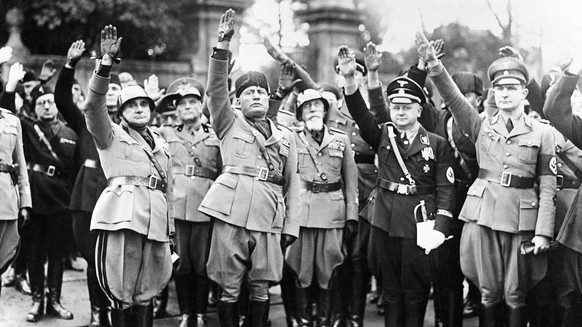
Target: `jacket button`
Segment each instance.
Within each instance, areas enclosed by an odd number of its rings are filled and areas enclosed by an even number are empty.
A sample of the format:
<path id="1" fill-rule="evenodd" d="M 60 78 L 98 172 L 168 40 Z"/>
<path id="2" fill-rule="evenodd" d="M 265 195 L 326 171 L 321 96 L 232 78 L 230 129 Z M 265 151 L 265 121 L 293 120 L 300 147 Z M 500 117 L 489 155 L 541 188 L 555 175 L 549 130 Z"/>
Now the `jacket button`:
<path id="1" fill-rule="evenodd" d="M 507 142 L 508 145 L 512 143 L 511 142 L 509 139 Z"/>
<path id="2" fill-rule="evenodd" d="M 562 167 L 562 163 L 558 163 L 557 166 L 561 168 Z"/>
<path id="3" fill-rule="evenodd" d="M 403 181 L 404 181 L 404 177 L 401 177 L 400 180 Z"/>
<path id="4" fill-rule="evenodd" d="M 532 202 L 531 204 L 533 208 L 534 207 L 536 206 L 536 202 Z"/>
<path id="5" fill-rule="evenodd" d="M 354 137 L 357 133 L 354 131 L 353 133 L 352 131 L 352 134 Z"/>
<path id="6" fill-rule="evenodd" d="M 503 165 L 503 168 L 506 169 L 508 168 L 508 165 Z"/>
<path id="7" fill-rule="evenodd" d="M 260 155 L 258 155 L 258 159 L 262 159 L 262 156 Z"/>
<path id="8" fill-rule="evenodd" d="M 488 133 L 488 136 L 491 137 L 492 135 L 492 133 Z"/>
<path id="9" fill-rule="evenodd" d="M 322 153 L 318 153 L 319 158 L 321 155 L 322 157 Z"/>
<path id="10" fill-rule="evenodd" d="M 506 151 L 505 156 L 509 157 L 511 155 L 509 154 L 511 153 L 507 152 Z"/>
<path id="11" fill-rule="evenodd" d="M 352 142 L 351 147 L 354 148 L 355 146 L 354 142 L 353 144 Z"/>

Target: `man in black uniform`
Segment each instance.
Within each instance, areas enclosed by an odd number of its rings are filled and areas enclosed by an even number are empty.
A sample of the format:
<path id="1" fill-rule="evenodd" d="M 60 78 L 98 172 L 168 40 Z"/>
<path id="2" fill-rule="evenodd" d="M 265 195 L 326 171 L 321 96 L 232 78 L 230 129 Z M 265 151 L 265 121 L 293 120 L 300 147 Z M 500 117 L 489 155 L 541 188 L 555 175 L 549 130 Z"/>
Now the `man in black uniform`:
<path id="1" fill-rule="evenodd" d="M 47 284 L 48 288 L 47 299 L 47 313 L 63 319 L 73 319 L 73 314 L 62 307 L 60 303 L 60 297 L 65 257 L 67 253 L 67 244 L 71 241 L 66 238 L 71 228 L 71 219 L 67 210 L 71 194 L 70 172 L 73 166 L 73 157 L 77 142 L 77 136 L 73 130 L 57 119 L 57 110 L 53 92 L 46 86 L 38 85 L 31 92 L 32 99 L 38 119 L 35 123 L 25 119 L 21 119 L 23 127 L 23 140 L 31 187 L 33 206 L 30 225 L 23 232 L 23 242 L 28 243 L 29 272 L 31 284 L 33 303 L 26 320 L 35 323 L 43 313 L 44 301 L 44 263 L 48 257 Z"/>
<path id="2" fill-rule="evenodd" d="M 340 70 L 346 81 L 344 90 L 349 111 L 361 129 L 363 139 L 378 153 L 379 169 L 375 196 L 370 199 L 368 206 L 371 216 L 370 246 L 375 249 L 376 259 L 382 276 L 386 301 L 385 326 L 422 326 L 430 288 L 431 276 L 429 265 L 428 253 L 437 248 L 445 241 L 454 206 L 454 173 L 452 167 L 452 150 L 446 139 L 426 131 L 417 121 L 422 105 L 426 100 L 421 87 L 408 77 L 400 77 L 392 81 L 387 88 L 391 122 L 378 126 L 376 119 L 368 111 L 366 105 L 357 88 L 354 77 L 355 67 L 354 54 L 345 46 L 341 46 L 338 54 Z M 422 218 L 422 224 L 417 224 L 417 218 Z"/>
<path id="3" fill-rule="evenodd" d="M 71 46 L 67 55 L 67 61 L 60 73 L 55 88 L 55 101 L 58 109 L 67 123 L 79 136 L 79 142 L 78 152 L 75 158 L 76 164 L 80 169 L 75 182 L 69 207 L 72 212 L 73 228 L 76 244 L 87 264 L 87 283 L 91 308 L 90 326 L 110 326 L 109 315 L 110 310 L 109 301 L 97 282 L 97 276 L 95 268 L 95 249 L 97 233 L 90 233 L 91 215 L 98 198 L 108 184 L 100 164 L 95 144 L 87 129 L 85 117 L 74 102 L 71 92 L 71 88 L 75 82 L 74 76 L 76 63 L 80 60 L 85 48 L 84 41 L 76 41 Z M 119 81 L 113 79 L 109 82 L 120 90 Z M 119 122 L 114 110 L 110 116 L 114 122 Z M 109 88 L 115 90 L 114 86 Z"/>

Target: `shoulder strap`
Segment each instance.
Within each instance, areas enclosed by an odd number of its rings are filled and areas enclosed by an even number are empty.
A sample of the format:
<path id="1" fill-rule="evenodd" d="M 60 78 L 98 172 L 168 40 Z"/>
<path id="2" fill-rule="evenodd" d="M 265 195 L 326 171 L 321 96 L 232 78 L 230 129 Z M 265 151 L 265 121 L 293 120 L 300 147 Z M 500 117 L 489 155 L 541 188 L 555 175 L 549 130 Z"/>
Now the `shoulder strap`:
<path id="1" fill-rule="evenodd" d="M 251 126 L 252 132 L 252 133 L 255 137 L 260 148 L 260 150 L 264 157 L 267 163 L 269 170 L 274 171 L 278 173 L 281 173 L 276 168 L 272 161 L 271 157 L 267 150 L 265 146 L 266 140 L 263 134 L 261 133 L 255 128 Z"/>
<path id="2" fill-rule="evenodd" d="M 582 171 L 579 170 L 576 166 L 567 156 L 565 152 L 559 151 L 561 152 L 557 152 L 557 154 L 560 158 L 574 173 L 578 179 L 581 179 L 582 175 Z"/>
<path id="3" fill-rule="evenodd" d="M 195 154 L 192 148 L 193 148 L 194 144 L 185 138 L 184 138 L 176 133 L 175 134 L 176 136 L 185 143 L 186 147 L 186 149 L 192 159 L 197 166 L 201 166 L 201 163 L 199 159 Z"/>
<path id="4" fill-rule="evenodd" d="M 319 166 L 317 162 L 316 161 L 316 155 L 311 151 L 316 150 L 308 143 L 310 142 L 304 142 L 306 141 L 305 137 L 305 133 L 303 130 L 302 134 L 303 138 L 300 137 L 301 141 L 305 144 L 310 157 L 311 158 L 317 172 L 318 176 L 325 182 L 327 182 L 327 175 L 323 172 L 321 171 Z"/>
<path id="5" fill-rule="evenodd" d="M 138 142 L 138 143 L 142 149 L 146 154 L 150 160 L 156 170 L 160 176 L 162 182 L 167 183 L 167 176 L 161 165 L 155 157 L 151 149 L 146 147 L 142 145 Z M 133 138 L 131 135 L 127 126 L 121 126 L 124 130 L 129 136 Z"/>
<path id="6" fill-rule="evenodd" d="M 462 155 L 462 154 L 458 149 L 454 141 L 453 136 L 453 119 L 451 116 L 447 121 L 447 130 L 448 140 L 450 144 L 454 151 L 455 158 L 458 158 L 459 162 L 459 164 L 463 170 L 466 176 L 470 179 L 473 177 L 471 172 L 465 160 Z"/>
<path id="7" fill-rule="evenodd" d="M 51 154 L 55 159 L 56 161 L 60 163 L 60 158 L 54 151 L 48 140 L 38 125 L 35 122 L 34 127 L 34 128 L 38 136 L 40 141 L 45 144 Z"/>
<path id="8" fill-rule="evenodd" d="M 394 132 L 394 127 L 390 125 L 386 125 L 388 129 L 388 135 L 393 149 L 399 165 L 403 172 L 405 176 L 408 180 L 411 185 L 415 185 L 415 183 L 414 179 L 412 179 L 411 175 L 404 162 L 401 155 L 397 144 L 395 138 L 396 134 Z"/>

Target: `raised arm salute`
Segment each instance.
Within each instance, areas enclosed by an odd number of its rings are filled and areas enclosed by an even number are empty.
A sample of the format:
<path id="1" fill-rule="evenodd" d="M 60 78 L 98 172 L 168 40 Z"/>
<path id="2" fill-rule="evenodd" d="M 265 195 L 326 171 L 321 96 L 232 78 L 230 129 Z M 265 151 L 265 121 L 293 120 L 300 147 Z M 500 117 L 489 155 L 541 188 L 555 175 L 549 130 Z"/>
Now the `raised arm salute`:
<path id="1" fill-rule="evenodd" d="M 269 309 L 268 283 L 279 281 L 282 276 L 283 258 L 282 251 L 295 240 L 299 232 L 298 209 L 299 180 L 297 172 L 297 151 L 292 131 L 265 118 L 269 103 L 269 87 L 265 75 L 255 71 L 248 72 L 235 81 L 236 100 L 240 105 L 241 110 L 233 110 L 229 101 L 227 85 L 228 63 L 227 59 L 230 40 L 234 34 L 235 11 L 229 9 L 221 18 L 218 30 L 218 42 L 210 59 L 207 90 L 209 110 L 212 116 L 213 128 L 220 142 L 220 149 L 224 166 L 223 174 L 218 177 L 200 205 L 200 211 L 215 218 L 207 270 L 210 278 L 222 288 L 222 293 L 218 306 L 218 313 L 221 326 L 238 326 L 238 299 L 243 281 L 247 282 L 251 298 L 249 326 L 266 326 Z"/>
<path id="2" fill-rule="evenodd" d="M 172 269 L 170 254 L 169 238 L 173 233 L 173 223 L 170 213 L 170 205 L 172 198 L 172 184 L 171 161 L 167 143 L 147 126 L 155 107 L 153 101 L 139 85 L 129 86 L 121 91 L 117 115 L 121 120 L 121 124 L 115 124 L 110 119 L 106 102 L 106 95 L 109 85 L 109 72 L 114 61 L 118 61 L 119 49 L 121 41 L 114 26 L 108 25 L 101 31 L 101 45 L 102 59 L 98 69 L 91 78 L 85 112 L 88 129 L 94 139 L 108 185 L 99 198 L 93 212 L 91 230 L 98 231 L 96 255 L 99 284 L 112 303 L 112 318 L 114 326 L 153 326 L 153 311 L 152 300 L 169 282 Z"/>
<path id="3" fill-rule="evenodd" d="M 467 222 L 463 229 L 461 243 L 461 266 L 464 274 L 480 288 L 482 293 L 482 319 L 492 326 L 502 311 L 502 301 L 506 303 L 507 326 L 520 326 L 526 321 L 525 298 L 527 290 L 544 277 L 547 263 L 545 257 L 535 255 L 525 256 L 519 254 L 520 243 L 530 241 L 535 245 L 534 254 L 548 248 L 553 231 L 555 209 L 553 200 L 556 188 L 556 164 L 553 134 L 550 127 L 529 118 L 524 113 L 522 101 L 527 95 L 528 72 L 524 64 L 514 58 L 500 58 L 489 67 L 488 74 L 494 88 L 495 101 L 500 111 L 496 115 L 482 119 L 460 92 L 436 56 L 433 45 L 420 32 L 417 36 L 418 52 L 428 64 L 429 74 L 437 86 L 459 127 L 476 144 L 477 158 L 480 169 L 477 179 L 470 188 L 459 218 Z"/>

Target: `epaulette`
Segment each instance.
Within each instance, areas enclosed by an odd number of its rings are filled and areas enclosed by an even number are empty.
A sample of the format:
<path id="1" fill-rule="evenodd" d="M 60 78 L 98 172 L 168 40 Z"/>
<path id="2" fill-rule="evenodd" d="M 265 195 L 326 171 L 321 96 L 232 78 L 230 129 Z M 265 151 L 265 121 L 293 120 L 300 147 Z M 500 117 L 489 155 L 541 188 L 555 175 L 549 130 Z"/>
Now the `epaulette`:
<path id="1" fill-rule="evenodd" d="M 329 128 L 330 132 L 338 133 L 340 134 L 347 135 L 344 131 L 341 130 L 336 128 L 331 127 Z M 329 133 L 331 134 L 333 133 Z"/>

